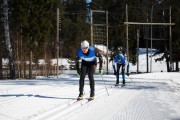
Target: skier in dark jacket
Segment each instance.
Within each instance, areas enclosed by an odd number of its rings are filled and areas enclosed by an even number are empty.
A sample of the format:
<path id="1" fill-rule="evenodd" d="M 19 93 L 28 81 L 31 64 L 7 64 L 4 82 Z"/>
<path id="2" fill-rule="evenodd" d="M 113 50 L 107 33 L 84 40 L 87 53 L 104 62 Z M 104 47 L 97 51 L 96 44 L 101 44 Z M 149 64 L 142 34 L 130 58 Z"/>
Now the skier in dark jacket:
<path id="1" fill-rule="evenodd" d="M 93 77 L 97 64 L 97 57 L 99 57 L 99 64 L 100 62 L 99 69 L 99 74 L 103 74 L 102 65 L 102 57 L 100 53 L 98 52 L 97 51 L 94 47 L 88 45 L 90 44 L 85 40 L 81 43 L 81 48 L 78 49 L 77 54 L 76 63 L 77 73 L 79 77 L 80 75 L 79 86 L 79 92 L 80 92 L 78 97 L 77 100 L 82 100 L 83 98 L 84 81 L 86 74 L 87 73 L 89 78 L 90 86 L 90 98 L 88 99 L 92 100 L 94 99 L 95 91 L 94 75 Z M 81 67 L 79 70 L 79 62 L 80 58 L 82 60 L 81 63 Z"/>

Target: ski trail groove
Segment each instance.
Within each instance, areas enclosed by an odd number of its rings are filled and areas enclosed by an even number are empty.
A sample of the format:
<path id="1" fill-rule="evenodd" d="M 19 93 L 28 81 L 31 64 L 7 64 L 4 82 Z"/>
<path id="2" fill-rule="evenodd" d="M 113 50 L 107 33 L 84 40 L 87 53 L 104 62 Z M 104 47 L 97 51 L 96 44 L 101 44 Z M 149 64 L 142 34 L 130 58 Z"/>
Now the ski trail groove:
<path id="1" fill-rule="evenodd" d="M 70 112 L 88 103 L 88 97 L 90 96 L 86 95 L 85 95 L 83 100 L 80 101 L 74 100 L 67 102 L 66 103 L 59 106 L 53 109 L 47 111 L 35 117 L 32 117 L 32 120 L 55 120 L 61 118 L 69 112 Z M 104 89 L 97 91 L 95 98 L 95 99 L 103 95 L 107 94 L 105 88 Z"/>

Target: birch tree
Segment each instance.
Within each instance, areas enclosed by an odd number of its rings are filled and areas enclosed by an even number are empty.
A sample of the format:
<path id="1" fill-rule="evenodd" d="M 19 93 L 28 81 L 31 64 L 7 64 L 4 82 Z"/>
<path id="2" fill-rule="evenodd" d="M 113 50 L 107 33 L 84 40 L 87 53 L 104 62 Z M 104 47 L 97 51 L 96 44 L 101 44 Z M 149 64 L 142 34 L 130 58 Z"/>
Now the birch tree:
<path id="1" fill-rule="evenodd" d="M 8 13 L 8 0 L 3 0 L 3 12 L 4 16 L 3 20 L 4 22 L 5 36 L 6 46 L 8 53 L 9 64 L 10 74 L 10 78 L 13 79 L 15 78 L 15 70 L 14 63 L 13 54 L 11 46 L 10 37 L 9 28 Z"/>

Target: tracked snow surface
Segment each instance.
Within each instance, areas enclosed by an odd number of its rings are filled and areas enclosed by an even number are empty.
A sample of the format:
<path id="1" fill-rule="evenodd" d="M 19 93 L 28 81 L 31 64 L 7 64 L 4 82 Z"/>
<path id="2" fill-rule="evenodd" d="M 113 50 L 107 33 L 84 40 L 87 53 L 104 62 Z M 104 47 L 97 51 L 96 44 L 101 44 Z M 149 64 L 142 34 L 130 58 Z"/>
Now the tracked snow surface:
<path id="1" fill-rule="evenodd" d="M 92 101 L 88 102 L 89 92 L 90 91 L 88 78 L 86 78 L 84 93 L 84 99 L 81 101 L 76 101 L 78 94 L 78 83 L 79 78 L 74 74 L 63 74 L 58 78 L 39 78 L 32 80 L 0 80 L 0 120 L 180 120 L 180 73 L 168 73 L 164 72 L 162 73 L 153 73 L 130 75 L 130 77 L 126 76 L 126 86 L 122 87 L 114 87 L 115 79 L 115 75 L 103 75 L 103 76 L 96 74 L 95 77 L 96 86 L 95 99 Z"/>

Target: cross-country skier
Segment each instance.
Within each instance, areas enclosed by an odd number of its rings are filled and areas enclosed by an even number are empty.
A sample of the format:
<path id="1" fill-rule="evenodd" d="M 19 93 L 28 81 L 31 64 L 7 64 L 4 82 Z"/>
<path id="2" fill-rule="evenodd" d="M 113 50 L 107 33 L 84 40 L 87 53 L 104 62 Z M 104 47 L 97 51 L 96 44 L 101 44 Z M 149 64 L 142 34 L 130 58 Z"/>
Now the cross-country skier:
<path id="1" fill-rule="evenodd" d="M 97 62 L 97 57 L 99 57 L 99 64 L 100 62 L 99 69 L 99 74 L 103 74 L 102 65 L 102 57 L 100 53 L 96 51 L 98 50 L 93 47 L 94 46 L 89 46 L 89 45 L 88 41 L 84 40 L 85 41 L 81 42 L 81 48 L 78 49 L 77 54 L 76 64 L 77 72 L 78 76 L 80 76 L 79 85 L 79 92 L 80 92 L 78 97 L 77 100 L 82 100 L 83 98 L 84 81 L 86 74 L 87 73 L 89 78 L 90 86 L 90 96 L 89 100 L 93 100 L 94 98 L 95 93 L 95 89 L 94 76 L 93 77 L 96 68 Z M 81 67 L 79 70 L 79 62 L 80 58 L 82 60 L 81 63 Z"/>
<path id="2" fill-rule="evenodd" d="M 119 73 L 121 67 L 122 77 L 122 86 L 126 85 L 125 84 L 125 70 L 126 62 L 125 53 L 123 50 L 123 54 L 120 50 L 119 53 L 119 54 L 114 57 L 113 63 L 114 75 L 116 75 L 116 82 L 115 86 L 118 86 L 119 84 Z M 127 75 L 129 75 L 129 71 L 128 73 L 129 70 L 127 70 Z M 129 65 L 128 64 L 127 69 L 129 69 Z"/>

